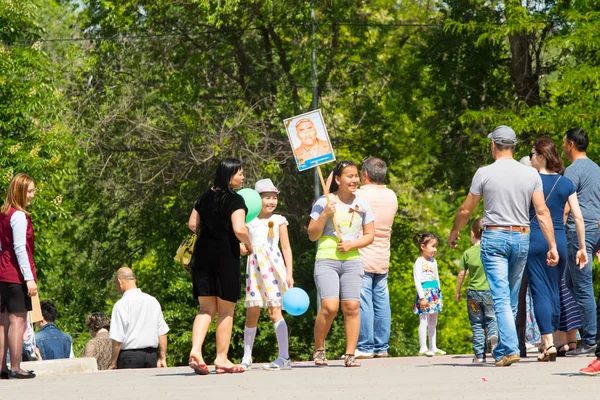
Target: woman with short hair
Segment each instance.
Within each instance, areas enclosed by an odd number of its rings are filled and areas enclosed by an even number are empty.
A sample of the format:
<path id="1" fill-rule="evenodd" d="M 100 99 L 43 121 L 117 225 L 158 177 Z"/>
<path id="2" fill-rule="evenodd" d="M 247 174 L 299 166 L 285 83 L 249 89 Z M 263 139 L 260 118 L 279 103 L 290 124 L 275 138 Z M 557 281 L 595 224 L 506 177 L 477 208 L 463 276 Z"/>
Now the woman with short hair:
<path id="1" fill-rule="evenodd" d="M 98 370 L 108 370 L 110 365 L 112 354 L 112 344 L 109 336 L 110 324 L 110 320 L 103 312 L 95 312 L 87 316 L 86 321 L 86 325 L 92 338 L 85 346 L 81 357 L 91 357 L 96 358 Z"/>

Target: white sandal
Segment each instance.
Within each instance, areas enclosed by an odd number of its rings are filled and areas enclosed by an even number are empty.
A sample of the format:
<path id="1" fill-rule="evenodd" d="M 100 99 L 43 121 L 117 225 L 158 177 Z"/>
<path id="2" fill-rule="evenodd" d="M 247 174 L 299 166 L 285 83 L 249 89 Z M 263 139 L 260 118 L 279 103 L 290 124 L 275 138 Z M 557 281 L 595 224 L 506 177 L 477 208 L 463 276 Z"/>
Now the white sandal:
<path id="1" fill-rule="evenodd" d="M 252 359 L 242 359 L 242 361 L 240 364 L 241 367 L 245 369 L 243 370 L 247 370 L 251 369 L 252 363 Z"/>
<path id="2" fill-rule="evenodd" d="M 274 371 L 291 369 L 292 368 L 290 359 L 286 359 L 279 357 L 274 361 L 268 364 L 263 365 L 263 369 L 265 370 Z"/>

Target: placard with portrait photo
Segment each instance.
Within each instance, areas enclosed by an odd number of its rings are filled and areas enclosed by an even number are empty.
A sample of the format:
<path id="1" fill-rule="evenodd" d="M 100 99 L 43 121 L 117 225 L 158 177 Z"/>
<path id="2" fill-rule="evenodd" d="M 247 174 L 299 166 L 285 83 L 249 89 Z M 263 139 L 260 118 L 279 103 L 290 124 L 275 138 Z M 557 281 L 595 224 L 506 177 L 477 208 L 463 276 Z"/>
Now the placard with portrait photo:
<path id="1" fill-rule="evenodd" d="M 333 150 L 320 109 L 289 118 L 283 121 L 287 132 L 297 165 L 299 171 L 303 171 L 329 162 L 335 161 L 335 156 Z"/>

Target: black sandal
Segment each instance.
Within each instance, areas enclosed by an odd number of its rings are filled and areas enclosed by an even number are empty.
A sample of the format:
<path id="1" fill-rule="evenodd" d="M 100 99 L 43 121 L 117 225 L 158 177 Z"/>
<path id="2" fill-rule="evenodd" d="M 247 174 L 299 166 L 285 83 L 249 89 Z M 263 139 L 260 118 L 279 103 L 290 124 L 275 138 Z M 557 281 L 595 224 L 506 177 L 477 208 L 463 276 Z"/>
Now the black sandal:
<path id="1" fill-rule="evenodd" d="M 361 365 L 361 363 L 356 361 L 355 359 L 355 355 L 353 354 L 344 354 L 344 365 L 347 367 L 360 367 Z"/>
<path id="2" fill-rule="evenodd" d="M 549 361 L 553 362 L 556 361 L 557 354 L 556 350 L 555 352 L 549 352 L 549 350 L 555 348 L 555 346 L 554 345 L 550 345 L 537 359 L 537 361 L 541 362 L 545 362 Z"/>
<path id="3" fill-rule="evenodd" d="M 577 342 L 573 341 L 572 341 L 557 347 L 559 348 L 558 349 L 557 354 L 558 357 L 564 357 L 566 356 L 566 352 L 573 350 L 575 350 L 570 347 L 571 344 L 577 345 Z M 566 351 L 565 348 L 565 347 L 567 347 Z"/>
<path id="4" fill-rule="evenodd" d="M 313 360 L 316 366 L 326 366 L 328 365 L 328 361 L 325 354 L 325 349 L 323 348 L 321 349 L 315 349 L 313 355 Z"/>

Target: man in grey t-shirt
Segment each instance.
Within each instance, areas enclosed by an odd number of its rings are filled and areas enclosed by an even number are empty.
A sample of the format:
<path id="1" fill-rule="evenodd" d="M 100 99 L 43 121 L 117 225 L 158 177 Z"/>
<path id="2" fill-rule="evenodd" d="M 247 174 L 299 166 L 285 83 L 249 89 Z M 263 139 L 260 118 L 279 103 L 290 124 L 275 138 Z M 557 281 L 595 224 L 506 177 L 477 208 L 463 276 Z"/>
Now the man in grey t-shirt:
<path id="1" fill-rule="evenodd" d="M 581 316 L 583 332 L 581 336 L 582 344 L 579 348 L 566 352 L 568 356 L 593 354 L 596 349 L 597 319 L 596 314 L 596 305 L 592 281 L 592 267 L 593 257 L 592 250 L 597 243 L 600 236 L 598 225 L 600 218 L 600 167 L 587 157 L 586 153 L 589 142 L 587 133 L 583 129 L 575 128 L 567 131 L 563 139 L 563 152 L 566 158 L 573 163 L 564 171 L 564 176 L 570 179 L 576 187 L 577 195 L 584 221 L 585 227 L 586 246 L 588 257 L 588 263 L 580 268 L 576 263 L 575 255 L 579 247 L 573 216 L 569 214 L 567 222 L 567 267 L 565 273 L 565 282 L 577 302 Z M 566 212 L 570 212 L 567 207 Z"/>
<path id="2" fill-rule="evenodd" d="M 525 166 L 513 159 L 513 152 L 517 142 L 515 133 L 509 126 L 498 126 L 490 135 L 492 157 L 496 160 L 493 164 L 478 169 L 473 179 L 469 194 L 457 212 L 453 228 L 448 239 L 448 245 L 456 248 L 460 230 L 465 226 L 481 198 L 484 197 L 484 214 L 483 218 L 484 230 L 481 243 L 481 257 L 494 302 L 499 334 L 499 341 L 493 352 L 497 366 L 508 366 L 520 360 L 518 341 L 515 322 L 521 278 L 526 261 L 529 245 L 529 208 L 532 201 L 535 208 L 542 232 L 550 247 L 547 254 L 548 264 L 554 267 L 558 262 L 558 255 L 550 213 L 545 203 L 541 179 L 534 169 Z"/>

